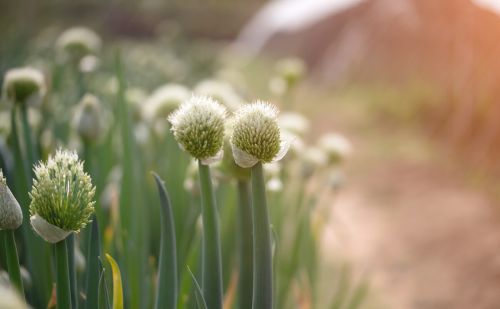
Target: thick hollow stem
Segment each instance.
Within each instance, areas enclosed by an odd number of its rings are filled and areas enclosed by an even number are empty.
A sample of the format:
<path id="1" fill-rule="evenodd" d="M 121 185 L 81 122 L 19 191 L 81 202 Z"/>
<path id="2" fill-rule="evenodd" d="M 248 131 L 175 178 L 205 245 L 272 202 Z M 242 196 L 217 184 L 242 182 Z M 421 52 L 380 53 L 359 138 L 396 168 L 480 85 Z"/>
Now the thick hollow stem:
<path id="1" fill-rule="evenodd" d="M 65 309 L 72 308 L 71 303 L 70 282 L 68 260 L 68 255 L 67 244 L 65 240 L 63 240 L 55 244 L 55 249 L 57 277 L 56 285 L 57 303 L 57 309 Z"/>
<path id="2" fill-rule="evenodd" d="M 238 180 L 238 214 L 239 236 L 239 247 L 240 251 L 239 258 L 239 309 L 252 309 L 253 285 L 253 226 L 251 200 L 250 183 L 245 180 Z"/>
<path id="3" fill-rule="evenodd" d="M 18 290 L 20 294 L 24 296 L 24 292 L 18 257 L 14 234 L 14 230 L 5 230 L 5 247 L 7 259 L 7 265 L 9 276 L 11 282 Z"/>
<path id="4" fill-rule="evenodd" d="M 202 286 L 204 298 L 209 309 L 217 309 L 222 308 L 222 286 L 222 277 L 221 254 L 219 229 L 218 214 L 215 198 L 212 185 L 209 166 L 203 164 L 199 160 L 199 171 L 202 202 L 203 239 L 202 246 Z"/>
<path id="5" fill-rule="evenodd" d="M 254 253 L 254 271 L 253 294 L 253 308 L 258 309 L 271 309 L 273 305 L 273 272 L 272 259 L 271 236 L 269 217 L 265 192 L 265 186 L 262 163 L 258 162 L 251 170 L 252 184 L 253 223 L 254 237 L 253 235 Z"/>

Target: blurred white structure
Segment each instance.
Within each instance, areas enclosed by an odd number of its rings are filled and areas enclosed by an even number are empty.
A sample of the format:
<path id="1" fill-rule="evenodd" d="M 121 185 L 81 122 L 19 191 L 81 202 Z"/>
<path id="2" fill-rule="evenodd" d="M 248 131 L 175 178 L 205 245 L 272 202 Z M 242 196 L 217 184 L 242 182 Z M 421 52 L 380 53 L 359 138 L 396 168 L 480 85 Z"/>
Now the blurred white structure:
<path id="1" fill-rule="evenodd" d="M 235 44 L 236 48 L 240 48 L 246 52 L 253 54 L 257 53 L 263 48 L 267 41 L 273 37 L 276 33 L 285 32 L 294 32 L 303 29 L 328 16 L 355 6 L 366 0 L 274 0 L 265 5 L 247 25 L 242 31 Z"/>

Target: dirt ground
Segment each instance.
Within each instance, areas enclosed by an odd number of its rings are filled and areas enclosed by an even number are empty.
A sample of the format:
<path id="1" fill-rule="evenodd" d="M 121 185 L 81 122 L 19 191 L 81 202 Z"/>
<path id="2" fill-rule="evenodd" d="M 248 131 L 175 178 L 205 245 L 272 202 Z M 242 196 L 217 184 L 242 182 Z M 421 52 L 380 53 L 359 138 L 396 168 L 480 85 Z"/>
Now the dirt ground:
<path id="1" fill-rule="evenodd" d="M 479 309 L 500 308 L 500 217 L 498 204 L 468 179 L 464 168 L 448 160 L 441 152 L 418 135 L 383 134 L 347 128 L 353 140 L 355 150 L 346 167 L 346 184 L 335 200 L 325 200 L 333 204 L 331 219 L 323 239 L 325 254 L 342 255 L 348 259 L 357 272 L 365 274 L 369 279 L 371 291 L 382 305 L 376 307 L 396 309 L 431 308 Z M 418 148 L 425 151 L 414 152 Z"/>

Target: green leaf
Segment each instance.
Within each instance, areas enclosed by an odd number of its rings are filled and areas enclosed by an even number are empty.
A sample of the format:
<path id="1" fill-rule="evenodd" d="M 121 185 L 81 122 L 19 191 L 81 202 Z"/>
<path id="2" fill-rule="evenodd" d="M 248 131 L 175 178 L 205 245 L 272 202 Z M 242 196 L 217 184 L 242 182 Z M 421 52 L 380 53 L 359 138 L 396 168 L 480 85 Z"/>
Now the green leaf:
<path id="1" fill-rule="evenodd" d="M 161 208 L 161 239 L 159 260 L 158 283 L 157 283 L 155 308 L 159 309 L 168 308 L 172 308 L 173 309 L 177 307 L 178 288 L 177 267 L 177 256 L 175 230 L 173 215 L 167 191 L 163 182 L 157 174 L 153 173 L 158 188 Z"/>
<path id="2" fill-rule="evenodd" d="M 195 289 L 195 295 L 198 307 L 198 309 L 208 309 L 206 302 L 204 298 L 202 290 L 199 284 L 194 275 L 191 271 L 189 267 L 187 267 L 187 269 L 193 281 Z"/>
<path id="3" fill-rule="evenodd" d="M 106 257 L 112 268 L 113 288 L 113 303 L 112 308 L 115 309 L 123 309 L 123 292 L 121 274 L 119 267 L 116 262 L 109 254 L 105 254 Z"/>

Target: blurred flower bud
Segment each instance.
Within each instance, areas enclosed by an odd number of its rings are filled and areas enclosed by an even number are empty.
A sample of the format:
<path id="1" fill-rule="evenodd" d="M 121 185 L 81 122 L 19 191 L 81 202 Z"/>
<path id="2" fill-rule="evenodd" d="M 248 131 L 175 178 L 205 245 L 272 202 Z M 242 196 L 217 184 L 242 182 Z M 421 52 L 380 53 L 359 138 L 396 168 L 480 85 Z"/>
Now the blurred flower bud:
<path id="1" fill-rule="evenodd" d="M 103 130 L 103 126 L 100 118 L 102 114 L 100 102 L 98 98 L 90 94 L 86 94 L 77 106 L 75 116 L 75 123 L 76 129 L 80 137 L 85 141 L 90 142 L 94 142 L 98 140 L 101 135 Z"/>
<path id="2" fill-rule="evenodd" d="M 3 100 L 9 102 L 9 105 L 13 103 L 24 104 L 28 106 L 36 107 L 40 106 L 44 99 L 47 91 L 47 88 L 44 76 L 40 71 L 31 67 L 26 67 L 22 68 L 15 68 L 7 71 L 4 77 L 3 88 L 2 92 Z"/>
<path id="3" fill-rule="evenodd" d="M 304 62 L 299 58 L 293 57 L 282 59 L 276 63 L 276 70 L 281 78 L 285 81 L 288 89 L 294 87 L 304 76 L 306 71 L 306 67 Z"/>
<path id="4" fill-rule="evenodd" d="M 4 178 L 2 170 L 0 168 L 0 230 L 8 229 L 13 231 L 22 225 L 23 217 L 22 211 L 20 206 L 8 186 L 7 187 L 6 179 Z"/>
<path id="5" fill-rule="evenodd" d="M 58 150 L 55 155 L 50 157 L 46 163 L 40 162 L 34 169 L 36 178 L 33 183 L 32 191 L 30 192 L 31 202 L 30 206 L 31 224 L 35 231 L 44 239 L 49 242 L 54 243 L 61 241 L 65 238 L 72 232 L 78 232 L 87 225 L 94 210 L 94 201 L 95 189 L 91 182 L 90 176 L 84 172 L 83 164 L 78 158 L 77 154 L 73 152 Z"/>
<path id="6" fill-rule="evenodd" d="M 217 80 L 205 80 L 198 83 L 194 89 L 194 93 L 201 95 L 210 96 L 223 105 L 230 111 L 233 112 L 240 108 L 243 101 L 233 87 L 228 83 L 223 81 Z"/>
<path id="7" fill-rule="evenodd" d="M 321 149 L 317 147 L 308 147 L 303 153 L 301 157 L 302 161 L 302 174 L 304 178 L 309 178 L 317 170 L 326 167 L 328 163 L 328 157 L 326 153 Z"/>
<path id="8" fill-rule="evenodd" d="M 282 191 L 283 187 L 283 184 L 280 178 L 276 177 L 272 177 L 266 184 L 266 189 L 271 192 L 278 192 Z"/>
<path id="9" fill-rule="evenodd" d="M 223 151 L 222 151 L 224 136 L 224 122 L 226 115 L 225 108 L 209 97 L 194 96 L 183 103 L 175 112 L 170 115 L 169 120 L 172 126 L 172 131 L 181 148 L 187 152 L 193 157 L 199 160 L 204 164 L 209 164 L 222 159 Z"/>
<path id="10" fill-rule="evenodd" d="M 184 102 L 190 98 L 190 94 L 189 90 L 185 86 L 178 84 L 167 84 L 160 87 L 153 92 L 149 98 L 145 101 L 143 105 L 145 118 L 149 120 L 158 119 L 166 119 L 174 111 Z"/>
<path id="11" fill-rule="evenodd" d="M 11 309 L 27 309 L 28 307 L 21 297 L 17 292 L 18 291 L 9 285 L 4 284 L 0 284 L 0 308 Z"/>
<path id="12" fill-rule="evenodd" d="M 344 160 L 348 156 L 352 153 L 352 147 L 350 143 L 346 138 L 339 134 L 333 133 L 329 133 L 324 135 L 319 139 L 318 146 L 327 154 L 328 158 L 330 164 L 337 164 Z"/>
<path id="13" fill-rule="evenodd" d="M 86 55 L 98 53 L 101 48 L 101 38 L 93 31 L 84 27 L 75 27 L 65 30 L 56 41 L 56 47 L 58 51 L 65 60 L 69 60 L 77 63 Z"/>
<path id="14" fill-rule="evenodd" d="M 302 115 L 298 113 L 292 112 L 286 112 L 281 114 L 278 120 L 281 129 L 285 131 L 289 132 L 297 136 L 302 137 L 309 133 L 310 128 L 310 124 L 308 119 Z"/>
<path id="15" fill-rule="evenodd" d="M 93 72 L 98 68 L 100 64 L 100 60 L 94 55 L 86 55 L 80 60 L 79 67 L 80 71 L 84 73 L 89 73 Z"/>

